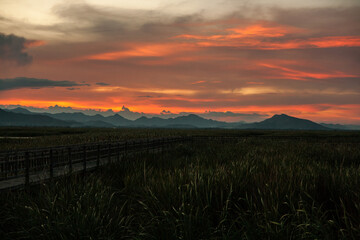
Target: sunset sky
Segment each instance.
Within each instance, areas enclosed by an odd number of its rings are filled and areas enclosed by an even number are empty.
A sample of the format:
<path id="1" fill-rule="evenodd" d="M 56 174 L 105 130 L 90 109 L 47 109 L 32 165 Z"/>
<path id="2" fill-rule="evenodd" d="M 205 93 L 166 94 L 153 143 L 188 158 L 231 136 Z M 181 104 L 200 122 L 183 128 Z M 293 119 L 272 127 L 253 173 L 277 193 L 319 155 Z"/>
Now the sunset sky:
<path id="1" fill-rule="evenodd" d="M 360 124 L 360 1 L 356 0 L 272 0 L 210 0 L 58 0 L 0 0 L 0 105 L 18 105 L 45 108 L 56 105 L 78 109 L 95 109 L 120 111 L 124 105 L 132 111 L 153 114 L 177 114 L 182 112 L 203 113 L 208 110 L 216 114 L 216 119 L 228 121 L 250 120 L 244 116 L 258 116 L 254 120 L 259 120 L 278 113 L 282 113 L 319 122 L 324 122 Z"/>

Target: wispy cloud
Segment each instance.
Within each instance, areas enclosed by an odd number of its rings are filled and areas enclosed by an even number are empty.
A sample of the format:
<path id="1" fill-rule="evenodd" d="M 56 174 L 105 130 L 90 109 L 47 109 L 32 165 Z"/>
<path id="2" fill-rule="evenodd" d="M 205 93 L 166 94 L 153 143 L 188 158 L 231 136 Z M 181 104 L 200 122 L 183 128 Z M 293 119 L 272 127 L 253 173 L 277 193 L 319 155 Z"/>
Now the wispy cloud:
<path id="1" fill-rule="evenodd" d="M 360 36 L 339 36 L 309 37 L 303 37 L 307 30 L 289 26 L 277 25 L 274 23 L 263 22 L 261 23 L 257 23 L 244 27 L 226 29 L 225 33 L 212 35 L 196 35 L 186 34 L 175 36 L 176 39 L 181 39 L 194 40 L 198 46 L 205 47 L 232 47 L 254 49 L 270 50 L 293 49 L 318 48 L 350 47 L 360 47 Z"/>

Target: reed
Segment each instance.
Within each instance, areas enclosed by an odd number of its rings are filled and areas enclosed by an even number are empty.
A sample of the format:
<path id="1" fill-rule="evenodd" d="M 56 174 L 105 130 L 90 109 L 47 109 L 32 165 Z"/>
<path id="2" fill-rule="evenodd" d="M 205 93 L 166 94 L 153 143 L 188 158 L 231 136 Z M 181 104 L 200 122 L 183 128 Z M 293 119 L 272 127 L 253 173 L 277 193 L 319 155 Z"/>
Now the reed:
<path id="1" fill-rule="evenodd" d="M 187 144 L 181 144 L 163 154 L 159 153 L 144 154 L 108 165 L 101 170 L 84 176 L 72 175 L 32 188 L 30 192 L 21 191 L 1 193 L 0 234 L 1 239 L 149 239 L 360 239 L 360 137 L 326 137 L 314 140 L 310 137 L 287 139 L 276 139 L 253 136 L 236 141 Z"/>

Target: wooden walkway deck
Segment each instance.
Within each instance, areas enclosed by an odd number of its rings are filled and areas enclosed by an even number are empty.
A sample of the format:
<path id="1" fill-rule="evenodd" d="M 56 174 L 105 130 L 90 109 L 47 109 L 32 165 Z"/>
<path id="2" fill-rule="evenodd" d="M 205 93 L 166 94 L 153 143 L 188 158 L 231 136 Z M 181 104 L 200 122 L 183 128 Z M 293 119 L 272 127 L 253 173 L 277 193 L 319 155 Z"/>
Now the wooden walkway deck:
<path id="1" fill-rule="evenodd" d="M 63 176 L 67 174 L 84 172 L 84 168 L 83 163 L 78 163 L 73 165 L 73 168 L 71 172 L 68 166 L 63 166 L 57 167 L 53 169 L 53 176 L 50 176 L 50 172 L 49 171 L 45 171 L 34 173 L 29 175 L 29 185 L 31 185 L 43 182 L 52 178 Z M 10 179 L 0 181 L 0 190 L 13 189 L 21 188 L 25 187 L 25 181 L 24 177 L 19 177 Z M 104 161 L 105 160 L 101 161 L 99 166 L 98 166 L 96 161 L 91 161 L 87 162 L 85 171 L 90 171 L 108 163 Z"/>
<path id="2" fill-rule="evenodd" d="M 71 173 L 78 173 L 93 170 L 112 161 L 120 161 L 123 157 L 130 156 L 137 153 L 155 151 L 163 151 L 164 148 L 168 148 L 174 144 L 187 142 L 217 140 L 220 141 L 231 140 L 229 141 L 237 140 L 244 137 L 218 136 L 192 136 L 190 137 L 173 137 L 150 139 L 141 139 L 117 142 L 106 142 L 67 146 L 63 146 L 13 151 L 4 151 L 0 152 L 0 190 L 13 189 L 22 188 Z"/>
<path id="3" fill-rule="evenodd" d="M 12 151 L 0 152 L 0 190 L 23 188 L 35 184 L 71 173 L 77 173 L 90 171 L 113 161 L 120 161 L 124 158 L 141 152 L 162 151 L 174 144 L 192 140 L 192 138 L 186 137 L 169 137 L 171 138 L 144 139 L 121 142 L 113 142 L 86 144 L 87 145 L 65 146 L 37 149 L 30 149 L 18 151 Z"/>

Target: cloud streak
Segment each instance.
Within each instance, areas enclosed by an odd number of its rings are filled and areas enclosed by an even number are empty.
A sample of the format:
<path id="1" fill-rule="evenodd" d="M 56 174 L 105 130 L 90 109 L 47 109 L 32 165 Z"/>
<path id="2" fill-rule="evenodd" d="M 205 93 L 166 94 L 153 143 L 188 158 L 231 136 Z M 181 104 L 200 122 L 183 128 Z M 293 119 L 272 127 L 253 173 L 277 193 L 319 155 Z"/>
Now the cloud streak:
<path id="1" fill-rule="evenodd" d="M 174 39 L 181 39 L 194 40 L 197 46 L 204 47 L 231 47 L 252 49 L 269 50 L 294 49 L 317 48 L 351 47 L 360 47 L 360 36 L 328 36 L 315 38 L 311 37 L 296 36 L 297 33 L 304 34 L 306 30 L 299 29 L 292 27 L 279 25 L 277 26 L 273 23 L 263 22 L 247 26 L 244 28 L 234 28 L 226 29 L 226 32 L 222 34 L 210 35 L 194 35 L 186 34 L 175 36 Z M 290 39 L 289 35 L 293 35 Z"/>
<path id="2" fill-rule="evenodd" d="M 8 79 L 0 79 L 0 91 L 4 91 L 17 89 L 24 88 L 31 88 L 36 89 L 40 88 L 57 87 L 66 87 L 85 86 L 89 86 L 89 84 L 81 84 L 71 81 L 57 81 L 46 79 L 29 78 L 25 77 L 16 77 L 18 78 Z M 70 88 L 70 90 L 74 90 L 74 88 Z"/>

